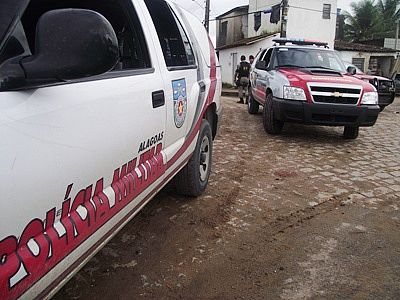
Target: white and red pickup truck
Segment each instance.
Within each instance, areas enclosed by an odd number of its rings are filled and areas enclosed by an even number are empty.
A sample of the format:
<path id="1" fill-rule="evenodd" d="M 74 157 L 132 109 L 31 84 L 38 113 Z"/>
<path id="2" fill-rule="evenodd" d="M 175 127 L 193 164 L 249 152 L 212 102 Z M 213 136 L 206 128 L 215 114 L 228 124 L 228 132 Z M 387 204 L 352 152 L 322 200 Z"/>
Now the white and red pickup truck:
<path id="1" fill-rule="evenodd" d="M 300 39 L 292 39 L 281 38 L 273 40 L 277 43 L 272 47 L 262 50 L 257 56 L 253 65 L 250 78 L 251 85 L 247 111 L 251 114 L 258 113 L 259 105 L 263 105 L 263 122 L 266 132 L 272 134 L 279 134 L 286 122 L 315 125 L 344 126 L 344 139 L 354 139 L 358 137 L 359 127 L 366 126 L 374 126 L 381 108 L 378 105 L 378 94 L 375 87 L 369 83 L 355 76 L 356 70 L 352 68 L 346 69 L 343 63 L 334 51 L 327 47 L 327 43 Z"/>
<path id="2" fill-rule="evenodd" d="M 202 24 L 189 13 L 169 1 L 157 0 L 62 0 L 58 1 L 28 0 L 1 0 L 0 5 L 0 159 L 0 299 L 26 299 L 50 297 L 67 281 L 161 189 L 174 178 L 177 191 L 188 196 L 197 196 L 206 188 L 211 168 L 213 139 L 216 134 L 221 112 L 220 98 L 221 88 L 220 68 L 214 49 Z"/>

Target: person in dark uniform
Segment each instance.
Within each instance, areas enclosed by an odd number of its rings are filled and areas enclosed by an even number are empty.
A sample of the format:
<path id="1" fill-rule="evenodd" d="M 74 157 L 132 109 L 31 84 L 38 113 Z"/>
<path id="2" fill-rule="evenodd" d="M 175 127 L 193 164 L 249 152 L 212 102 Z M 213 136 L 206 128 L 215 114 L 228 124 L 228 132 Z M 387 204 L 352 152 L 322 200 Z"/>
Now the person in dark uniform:
<path id="1" fill-rule="evenodd" d="M 239 93 L 239 101 L 236 103 L 247 103 L 248 99 L 248 89 L 249 83 L 250 69 L 251 65 L 246 61 L 246 57 L 242 54 L 240 63 L 237 67 L 235 74 L 235 80 L 237 87 L 238 85 Z"/>

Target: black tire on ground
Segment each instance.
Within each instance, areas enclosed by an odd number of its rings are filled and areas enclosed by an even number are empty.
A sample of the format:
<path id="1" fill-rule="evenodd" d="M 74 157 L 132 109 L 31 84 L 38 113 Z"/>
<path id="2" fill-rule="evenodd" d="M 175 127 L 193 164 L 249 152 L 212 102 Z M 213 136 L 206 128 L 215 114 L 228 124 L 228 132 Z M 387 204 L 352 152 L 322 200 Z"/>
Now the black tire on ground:
<path id="1" fill-rule="evenodd" d="M 259 110 L 259 104 L 253 97 L 250 89 L 249 93 L 248 108 L 249 115 L 250 114 L 257 114 Z"/>
<path id="2" fill-rule="evenodd" d="M 356 139 L 358 137 L 359 131 L 359 127 L 355 127 L 345 126 L 344 129 L 343 137 L 346 139 Z"/>
<path id="3" fill-rule="evenodd" d="M 202 194 L 202 192 L 206 189 L 211 171 L 213 142 L 212 137 L 212 131 L 210 125 L 205 118 L 202 122 L 196 147 L 192 156 L 185 167 L 175 176 L 174 181 L 175 188 L 177 193 L 185 196 L 196 197 Z"/>
<path id="4" fill-rule="evenodd" d="M 385 108 L 387 106 L 381 105 L 379 105 L 380 109 L 380 112 L 382 112 Z"/>
<path id="5" fill-rule="evenodd" d="M 277 120 L 274 116 L 273 105 L 272 101 L 273 97 L 272 94 L 268 94 L 266 100 L 265 104 L 263 108 L 263 123 L 265 131 L 269 134 L 271 134 L 275 135 L 280 134 L 283 128 L 284 124 L 284 122 Z"/>

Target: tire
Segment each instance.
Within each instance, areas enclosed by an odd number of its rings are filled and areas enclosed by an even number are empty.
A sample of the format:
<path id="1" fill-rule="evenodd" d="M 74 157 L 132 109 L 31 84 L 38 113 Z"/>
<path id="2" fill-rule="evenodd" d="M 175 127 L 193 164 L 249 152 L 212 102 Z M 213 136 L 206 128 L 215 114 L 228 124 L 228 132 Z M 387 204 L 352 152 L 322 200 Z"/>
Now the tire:
<path id="1" fill-rule="evenodd" d="M 359 127 L 355 127 L 345 126 L 344 129 L 343 137 L 346 139 L 356 139 L 358 137 L 359 133 Z"/>
<path id="2" fill-rule="evenodd" d="M 248 108 L 248 113 L 251 114 L 257 114 L 259 110 L 259 103 L 255 101 L 255 100 L 252 95 L 251 90 L 249 91 Z"/>
<path id="3" fill-rule="evenodd" d="M 271 134 L 275 135 L 280 134 L 283 128 L 284 124 L 284 122 L 278 120 L 274 117 L 273 104 L 272 102 L 273 96 L 272 94 L 268 94 L 263 109 L 263 123 L 265 131 L 269 134 Z"/>
<path id="4" fill-rule="evenodd" d="M 199 135 L 194 152 L 193 152 L 192 156 L 185 167 L 175 176 L 174 183 L 176 191 L 178 194 L 186 196 L 195 197 L 199 196 L 206 189 L 211 171 L 213 142 L 212 137 L 212 133 L 211 126 L 205 118 L 202 122 Z"/>
<path id="5" fill-rule="evenodd" d="M 385 108 L 387 106 L 381 105 L 379 105 L 380 109 L 380 112 L 382 112 Z"/>

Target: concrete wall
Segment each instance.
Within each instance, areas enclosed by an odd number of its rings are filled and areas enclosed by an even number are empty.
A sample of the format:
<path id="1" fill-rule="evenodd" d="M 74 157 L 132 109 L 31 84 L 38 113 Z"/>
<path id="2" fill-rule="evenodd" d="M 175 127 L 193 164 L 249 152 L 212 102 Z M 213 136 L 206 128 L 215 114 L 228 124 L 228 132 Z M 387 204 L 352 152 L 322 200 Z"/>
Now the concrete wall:
<path id="1" fill-rule="evenodd" d="M 233 58 L 235 52 L 237 54 L 238 64 L 240 61 L 240 56 L 245 54 L 247 62 L 249 55 L 257 56 L 255 55 L 261 50 L 272 46 L 273 44 L 272 39 L 277 36 L 273 36 L 252 44 L 250 45 L 232 48 L 219 51 L 219 59 L 221 66 L 222 83 L 228 83 L 234 85 L 234 73 L 237 67 L 237 64 L 233 65 Z"/>
<path id="2" fill-rule="evenodd" d="M 371 53 L 366 52 L 348 51 L 337 51 L 337 52 L 344 62 L 352 63 L 353 58 L 365 58 L 364 67 L 364 71 L 367 73 L 369 66 L 371 57 L 374 58 L 378 58 L 379 62 L 384 77 L 390 77 L 395 57 L 396 59 L 396 54 L 371 52 Z"/>
<path id="3" fill-rule="evenodd" d="M 247 15 L 243 16 L 245 14 L 247 14 L 247 10 L 239 10 L 231 13 L 222 17 L 222 19 L 217 21 L 217 47 L 222 47 L 222 46 L 231 44 L 242 39 L 247 38 L 248 30 L 248 19 Z M 227 22 L 227 33 L 226 42 L 222 44 L 222 40 L 220 34 L 221 27 L 223 22 Z"/>
<path id="4" fill-rule="evenodd" d="M 287 37 L 311 39 L 328 42 L 330 47 L 332 48 L 334 44 L 336 27 L 336 22 L 337 0 L 289 0 L 289 4 L 287 28 Z M 323 13 L 322 15 L 323 4 L 331 4 L 331 19 L 323 19 Z"/>
<path id="5" fill-rule="evenodd" d="M 265 14 L 261 13 L 261 26 L 256 32 L 254 29 L 254 14 L 249 14 L 248 27 L 248 37 L 252 37 L 260 35 L 263 33 L 271 33 L 280 31 L 280 23 L 276 24 L 270 24 L 270 14 Z M 281 3 L 281 0 L 249 0 L 249 13 L 257 12 L 258 11 L 262 11 L 269 8 L 273 6 Z"/>

